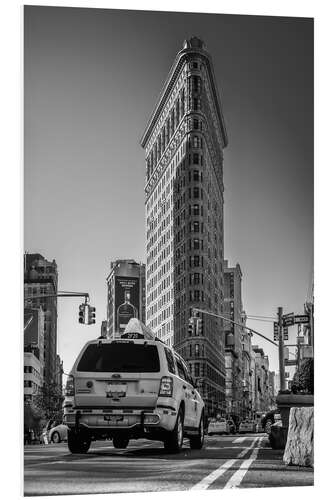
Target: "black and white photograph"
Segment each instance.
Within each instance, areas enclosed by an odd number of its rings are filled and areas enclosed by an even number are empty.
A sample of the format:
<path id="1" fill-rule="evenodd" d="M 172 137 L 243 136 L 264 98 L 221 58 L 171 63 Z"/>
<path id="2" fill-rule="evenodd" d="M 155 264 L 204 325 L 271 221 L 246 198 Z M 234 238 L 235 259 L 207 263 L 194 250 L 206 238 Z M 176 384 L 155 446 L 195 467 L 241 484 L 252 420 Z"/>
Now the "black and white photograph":
<path id="1" fill-rule="evenodd" d="M 118 5 L 103 9 L 91 2 L 90 6 L 22 5 L 23 168 L 22 329 L 21 349 L 23 496 L 38 496 L 176 492 L 268 488 L 310 487 L 314 485 L 314 348 L 316 338 L 314 296 L 314 22 L 313 16 L 236 14 L 222 12 L 172 11 L 166 3 L 157 10 L 130 10 Z"/>

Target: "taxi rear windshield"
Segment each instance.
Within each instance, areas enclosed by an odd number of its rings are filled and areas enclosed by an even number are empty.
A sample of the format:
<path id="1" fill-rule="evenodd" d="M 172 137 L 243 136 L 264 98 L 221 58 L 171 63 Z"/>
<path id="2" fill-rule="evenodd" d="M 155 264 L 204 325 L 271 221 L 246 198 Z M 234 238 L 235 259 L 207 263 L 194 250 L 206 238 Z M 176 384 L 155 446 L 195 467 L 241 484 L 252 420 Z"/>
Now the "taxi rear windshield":
<path id="1" fill-rule="evenodd" d="M 90 344 L 84 352 L 77 366 L 77 371 L 86 372 L 121 372 L 130 373 L 139 372 L 144 373 L 159 372 L 160 368 L 159 357 L 157 348 L 153 345 L 149 345 L 129 343 L 112 343 L 110 344 Z"/>

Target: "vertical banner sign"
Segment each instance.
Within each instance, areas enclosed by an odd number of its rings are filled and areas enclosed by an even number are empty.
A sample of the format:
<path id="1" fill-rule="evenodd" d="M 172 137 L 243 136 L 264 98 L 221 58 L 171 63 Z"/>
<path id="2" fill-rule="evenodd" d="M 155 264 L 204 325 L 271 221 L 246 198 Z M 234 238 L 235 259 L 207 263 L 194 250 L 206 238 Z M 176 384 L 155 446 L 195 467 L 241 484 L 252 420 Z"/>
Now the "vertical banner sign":
<path id="1" fill-rule="evenodd" d="M 138 318 L 140 309 L 140 297 L 139 278 L 133 277 L 125 277 L 115 276 L 115 308 L 116 332 L 122 333 L 125 329 L 128 322 L 132 317 Z"/>

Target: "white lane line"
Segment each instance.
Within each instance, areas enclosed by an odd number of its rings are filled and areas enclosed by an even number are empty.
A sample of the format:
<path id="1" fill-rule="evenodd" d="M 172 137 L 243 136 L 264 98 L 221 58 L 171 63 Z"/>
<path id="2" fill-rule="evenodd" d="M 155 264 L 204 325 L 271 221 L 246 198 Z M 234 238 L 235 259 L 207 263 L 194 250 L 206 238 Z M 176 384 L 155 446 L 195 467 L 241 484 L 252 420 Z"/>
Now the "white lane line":
<path id="1" fill-rule="evenodd" d="M 237 471 L 233 474 L 227 483 L 224 487 L 226 489 L 231 489 L 238 488 L 248 470 L 252 464 L 257 458 L 260 447 L 261 442 L 263 438 L 259 438 L 259 446 L 253 449 L 253 450 L 249 459 L 244 460 Z"/>
<path id="2" fill-rule="evenodd" d="M 226 462 L 221 466 L 210 474 L 204 478 L 198 483 L 191 488 L 191 490 L 200 490 L 207 489 L 215 480 L 226 472 L 229 468 L 233 466 L 237 459 L 233 459 Z"/>
<path id="3" fill-rule="evenodd" d="M 239 437 L 237 438 L 231 442 L 235 443 L 241 443 L 245 441 L 246 439 L 246 437 Z"/>
<path id="4" fill-rule="evenodd" d="M 206 489 L 218 478 L 224 474 L 227 470 L 231 468 L 238 459 L 243 457 L 249 450 L 253 448 L 258 438 L 255 438 L 251 445 L 248 447 L 244 448 L 244 450 L 238 454 L 236 458 L 227 461 L 214 471 L 207 476 L 203 478 L 200 482 L 194 485 L 190 490 L 201 490 Z"/>

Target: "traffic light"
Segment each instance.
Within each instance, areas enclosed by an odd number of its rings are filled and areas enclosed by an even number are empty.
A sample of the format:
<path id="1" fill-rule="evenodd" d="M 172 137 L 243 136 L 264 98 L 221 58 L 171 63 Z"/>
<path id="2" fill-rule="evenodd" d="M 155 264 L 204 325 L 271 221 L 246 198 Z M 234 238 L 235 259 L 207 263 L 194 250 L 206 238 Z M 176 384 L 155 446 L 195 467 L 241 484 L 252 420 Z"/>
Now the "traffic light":
<path id="1" fill-rule="evenodd" d="M 194 336 L 195 332 L 195 319 L 194 317 L 190 317 L 189 319 L 188 330 L 188 335 L 190 336 Z"/>
<path id="2" fill-rule="evenodd" d="M 274 322 L 274 341 L 278 341 L 279 339 L 279 334 L 278 323 L 276 322 Z"/>
<path id="3" fill-rule="evenodd" d="M 85 324 L 85 304 L 81 304 L 79 307 L 79 320 L 78 318 L 79 323 L 84 324 Z"/>
<path id="4" fill-rule="evenodd" d="M 95 319 L 95 314 L 96 308 L 89 305 L 88 306 L 88 324 L 94 324 L 96 322 Z"/>
<path id="5" fill-rule="evenodd" d="M 200 336 L 202 335 L 203 326 L 203 322 L 201 318 L 197 318 L 197 326 L 196 324 L 197 329 L 196 334 Z"/>

